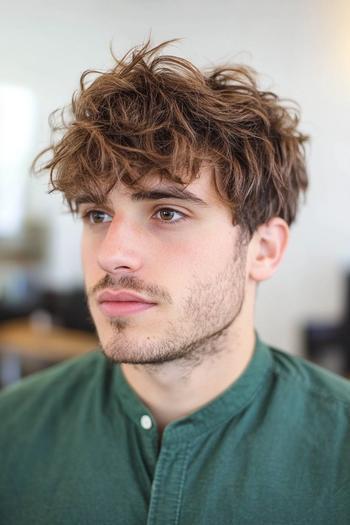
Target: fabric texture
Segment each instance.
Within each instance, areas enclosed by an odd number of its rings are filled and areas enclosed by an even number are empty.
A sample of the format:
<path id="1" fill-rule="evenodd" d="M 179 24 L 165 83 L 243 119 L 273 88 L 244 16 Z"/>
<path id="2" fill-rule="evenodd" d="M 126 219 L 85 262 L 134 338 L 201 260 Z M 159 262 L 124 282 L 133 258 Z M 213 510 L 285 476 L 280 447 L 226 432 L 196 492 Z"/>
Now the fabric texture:
<path id="1" fill-rule="evenodd" d="M 13 525 L 213 525 L 311 525 L 348 525 L 350 521 L 350 383 L 303 360 L 268 347 L 258 339 L 253 357 L 241 377 L 218 397 L 194 413 L 167 426 L 160 441 L 152 415 L 128 385 L 119 366 L 109 362 L 99 350 L 36 374 L 5 390 L 0 395 L 0 524 Z"/>

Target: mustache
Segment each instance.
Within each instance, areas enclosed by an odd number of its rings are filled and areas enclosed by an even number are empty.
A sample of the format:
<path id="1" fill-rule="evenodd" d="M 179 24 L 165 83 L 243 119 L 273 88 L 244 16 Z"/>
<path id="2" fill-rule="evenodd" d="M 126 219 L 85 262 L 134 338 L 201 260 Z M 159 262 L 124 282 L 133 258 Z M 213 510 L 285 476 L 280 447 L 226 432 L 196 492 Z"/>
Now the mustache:
<path id="1" fill-rule="evenodd" d="M 86 291 L 88 299 L 93 297 L 98 292 L 107 288 L 115 291 L 124 290 L 133 291 L 137 293 L 146 295 L 151 300 L 155 300 L 155 302 L 163 302 L 168 304 L 172 304 L 172 300 L 170 294 L 166 291 L 161 289 L 156 285 L 147 285 L 141 280 L 133 276 L 122 276 L 118 278 L 115 278 L 107 274 L 90 288 Z"/>

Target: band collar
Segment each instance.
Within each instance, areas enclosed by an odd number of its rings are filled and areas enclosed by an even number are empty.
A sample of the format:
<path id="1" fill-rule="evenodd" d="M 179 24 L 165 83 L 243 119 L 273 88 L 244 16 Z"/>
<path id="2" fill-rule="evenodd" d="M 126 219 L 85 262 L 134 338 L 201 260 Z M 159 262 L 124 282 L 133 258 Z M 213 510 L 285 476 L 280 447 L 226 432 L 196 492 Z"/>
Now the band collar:
<path id="1" fill-rule="evenodd" d="M 165 428 L 163 435 L 163 440 L 171 441 L 191 439 L 197 435 L 209 431 L 214 427 L 222 424 L 227 420 L 236 416 L 252 402 L 259 391 L 267 381 L 272 371 L 272 357 L 269 349 L 256 335 L 256 343 L 253 355 L 247 367 L 240 377 L 220 395 L 207 404 L 188 416 L 174 421 Z M 113 383 L 112 387 L 124 412 L 134 423 L 140 427 L 140 422 L 145 421 L 145 415 L 152 424 L 154 434 L 156 424 L 150 411 L 142 402 L 127 382 L 119 365 L 114 365 L 114 371 L 112 377 Z"/>

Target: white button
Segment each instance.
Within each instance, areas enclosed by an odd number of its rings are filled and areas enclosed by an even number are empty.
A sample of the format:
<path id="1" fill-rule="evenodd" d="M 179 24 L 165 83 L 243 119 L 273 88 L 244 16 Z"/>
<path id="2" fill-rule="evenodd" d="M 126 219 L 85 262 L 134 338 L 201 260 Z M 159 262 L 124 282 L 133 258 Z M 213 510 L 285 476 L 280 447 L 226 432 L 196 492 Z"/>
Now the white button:
<path id="1" fill-rule="evenodd" d="M 149 415 L 143 415 L 140 419 L 140 423 L 143 429 L 148 430 L 152 428 L 152 421 Z"/>

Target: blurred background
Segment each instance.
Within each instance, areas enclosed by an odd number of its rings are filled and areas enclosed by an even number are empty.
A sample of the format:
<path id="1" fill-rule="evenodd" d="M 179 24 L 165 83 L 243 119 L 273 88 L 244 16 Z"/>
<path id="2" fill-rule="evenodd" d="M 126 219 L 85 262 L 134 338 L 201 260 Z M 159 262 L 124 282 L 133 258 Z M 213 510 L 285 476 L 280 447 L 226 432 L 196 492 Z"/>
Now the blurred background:
<path id="1" fill-rule="evenodd" d="M 4 386 L 37 369 L 93 348 L 96 341 L 84 302 L 79 250 L 80 225 L 65 211 L 60 195 L 47 195 L 47 176 L 31 177 L 29 173 L 30 162 L 39 150 L 47 146 L 50 140 L 48 116 L 53 110 L 68 103 L 83 71 L 90 68 L 105 69 L 112 65 L 110 44 L 118 56 L 141 43 L 151 34 L 153 43 L 180 37 L 182 41 L 172 46 L 169 52 L 186 57 L 202 67 L 231 61 L 251 65 L 261 74 L 261 86 L 298 102 L 302 110 L 302 130 L 311 135 L 312 141 L 307 150 L 311 186 L 307 199 L 292 230 L 290 246 L 283 264 L 276 275 L 259 288 L 257 307 L 257 330 L 264 340 L 291 353 L 305 356 L 345 376 L 350 376 L 350 118 L 350 4 L 348 0 L 285 0 L 210 1 L 206 0 L 82 0 L 54 2 L 50 0 L 0 0 L 0 47 L 1 51 L 0 92 L 0 384 Z"/>

